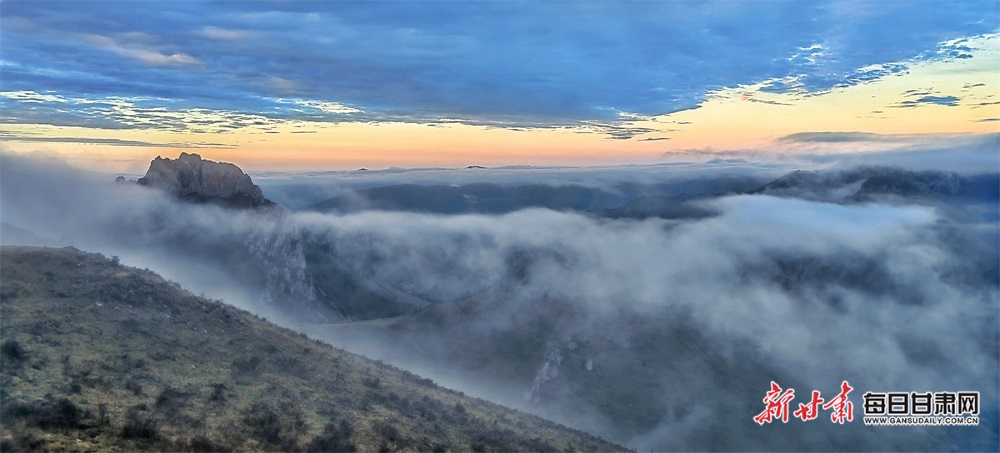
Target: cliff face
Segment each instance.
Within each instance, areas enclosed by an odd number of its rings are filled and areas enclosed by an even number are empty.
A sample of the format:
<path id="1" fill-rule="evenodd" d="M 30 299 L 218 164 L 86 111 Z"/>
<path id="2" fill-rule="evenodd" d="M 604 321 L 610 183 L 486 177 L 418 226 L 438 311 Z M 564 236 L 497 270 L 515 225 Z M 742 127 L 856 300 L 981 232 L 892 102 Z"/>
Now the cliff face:
<path id="1" fill-rule="evenodd" d="M 187 201 L 213 203 L 236 208 L 254 208 L 272 206 L 276 205 L 263 196 L 261 189 L 253 183 L 250 177 L 234 164 L 204 160 L 197 154 L 181 153 L 176 160 L 158 157 L 153 160 L 145 176 L 137 181 L 138 184 L 157 188 Z"/>
<path id="2" fill-rule="evenodd" d="M 234 216 L 233 223 L 241 225 L 233 230 L 234 234 L 202 236 L 183 229 L 158 237 L 159 243 L 188 258 L 220 266 L 259 295 L 258 302 L 291 318 L 311 322 L 325 322 L 387 318 L 415 312 L 430 302 L 372 282 L 337 256 L 335 243 L 323 237 L 312 237 L 290 220 L 288 213 L 263 196 L 260 188 L 236 165 L 206 160 L 195 154 L 181 153 L 177 159 L 157 157 L 152 162 L 145 176 L 135 183 L 163 191 L 180 200 L 198 203 L 207 203 L 243 210 Z"/>

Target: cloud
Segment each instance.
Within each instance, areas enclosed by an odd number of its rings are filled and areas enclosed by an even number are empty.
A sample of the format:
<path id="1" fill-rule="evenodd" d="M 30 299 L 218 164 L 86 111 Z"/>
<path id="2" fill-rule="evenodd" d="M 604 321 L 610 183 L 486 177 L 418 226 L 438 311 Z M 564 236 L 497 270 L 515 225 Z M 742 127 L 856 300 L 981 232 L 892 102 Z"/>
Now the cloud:
<path id="1" fill-rule="evenodd" d="M 310 101 L 339 104 L 364 111 L 368 117 L 327 119 L 333 121 L 404 120 L 430 122 L 445 118 L 510 127 L 562 127 L 597 121 L 620 127 L 618 111 L 647 117 L 696 107 L 715 89 L 765 83 L 774 90 L 819 93 L 904 72 L 914 61 L 944 61 L 977 54 L 978 42 L 964 38 L 995 32 L 995 11 L 987 4 L 971 2 L 937 10 L 909 2 L 718 2 L 657 4 L 572 2 L 553 4 L 490 2 L 472 5 L 434 2 L 407 6 L 379 3 L 305 3 L 241 2 L 169 4 L 153 2 L 108 6 L 64 3 L 56 10 L 28 1 L 6 1 L 2 5 L 3 75 L 6 90 L 52 91 L 65 97 L 138 97 L 170 99 L 169 108 L 181 104 L 242 112 L 272 112 L 275 98 L 291 94 Z M 122 65 L 122 57 L 142 64 Z M 18 109 L 18 122 L 29 119 Z"/>
<path id="2" fill-rule="evenodd" d="M 976 174 L 1000 168 L 1000 156 L 996 152 L 1000 143 L 1000 134 L 876 134 L 860 132 L 807 132 L 792 134 L 781 138 L 770 148 L 781 153 L 775 156 L 767 156 L 752 151 L 736 152 L 701 152 L 701 155 L 747 157 L 760 161 L 782 162 L 786 165 L 851 167 L 856 166 L 891 166 L 908 168 L 919 171 L 935 170 L 955 172 L 965 174 Z"/>
<path id="3" fill-rule="evenodd" d="M 281 118 L 286 118 L 292 114 L 276 112 L 270 115 L 172 105 L 171 101 L 163 99 L 111 97 L 101 98 L 91 97 L 71 98 L 55 95 L 41 94 L 29 91 L 16 92 L 0 92 L 0 105 L 14 114 L 2 121 L 15 124 L 37 122 L 39 113 L 31 111 L 31 107 L 40 105 L 51 108 L 52 112 L 47 112 L 47 124 L 71 126 L 82 125 L 106 129 L 147 129 L 202 133 L 224 133 L 236 129 L 250 127 L 266 128 L 279 124 Z M 11 104 L 7 99 L 21 101 Z M 323 115 L 313 115 L 312 119 L 323 117 Z"/>
<path id="4" fill-rule="evenodd" d="M 573 409 L 559 410 L 560 402 L 589 398 L 612 409 L 592 428 L 617 440 L 639 431 L 628 445 L 645 449 L 832 449 L 850 444 L 863 449 L 907 449 L 937 441 L 927 433 L 896 435 L 868 432 L 858 426 L 782 424 L 780 433 L 756 427 L 748 418 L 763 409 L 759 402 L 774 372 L 783 386 L 831 393 L 842 378 L 861 388 L 993 387 L 996 361 L 989 347 L 964 349 L 959 346 L 976 338 L 995 338 L 994 288 L 984 281 L 969 288 L 945 276 L 963 274 L 967 261 L 935 226 L 944 219 L 926 206 L 847 206 L 779 198 L 739 196 L 720 199 L 714 205 L 723 215 L 696 222 L 601 223 L 573 214 L 529 210 L 498 217 L 447 217 L 375 212 L 345 217 L 301 216 L 306 228 L 328 239 L 357 272 L 441 302 L 476 301 L 467 308 L 483 314 L 471 318 L 454 314 L 418 333 L 404 334 L 366 352 L 407 364 L 438 359 L 429 365 L 488 369 L 543 367 L 550 347 L 560 351 L 559 374 L 531 396 L 552 406 L 526 405 L 577 426 L 598 410 L 567 404 Z M 506 362 L 499 358 L 513 331 L 547 346 L 530 360 Z M 334 329 L 330 337 L 363 348 L 364 334 L 392 336 L 377 329 L 351 330 L 339 336 Z M 986 318 L 972 328 L 981 333 L 960 339 L 950 334 L 968 322 L 963 310 Z M 655 413 L 649 432 L 635 427 L 621 414 Z M 421 344 L 435 351 L 407 361 L 408 344 Z M 488 387 L 496 382 L 486 373 L 466 375 Z M 519 373 L 523 390 L 532 389 L 533 373 Z M 582 365 L 589 355 L 601 376 L 589 375 Z M 940 367 L 943 360 L 963 370 L 962 376 Z M 979 261 L 988 267 L 996 253 L 986 251 Z M 510 392 L 504 401 L 517 405 L 520 392 Z M 402 321 L 397 324 L 404 332 L 422 328 Z M 965 351 L 946 360 L 941 351 Z M 489 391 L 465 381 L 462 388 Z"/>
<path id="5" fill-rule="evenodd" d="M 543 174 L 607 185 L 628 181 L 688 188 L 693 177 L 702 188 L 719 183 L 701 203 L 718 215 L 679 220 L 606 220 L 576 213 L 534 209 L 495 216 L 365 212 L 349 215 L 235 212 L 214 207 L 181 204 L 142 187 L 112 184 L 106 175 L 87 175 L 53 161 L 0 154 L 0 215 L 11 225 L 154 269 L 192 289 L 259 311 L 275 306 L 260 294 L 283 288 L 306 299 L 321 297 L 297 286 L 310 281 L 304 270 L 320 261 L 381 291 L 394 291 L 435 303 L 416 315 L 352 325 L 293 325 L 350 349 L 415 369 L 467 392 L 537 412 L 645 450 L 833 450 L 996 449 L 998 334 L 997 206 L 994 200 L 966 205 L 917 202 L 846 204 L 757 195 L 725 195 L 719 180 L 785 171 L 775 164 L 742 162 L 583 169 L 360 172 L 357 185 L 473 178 L 536 182 Z M 980 390 L 983 417 L 979 428 L 867 429 L 858 419 L 864 391 L 953 391 Z M 831 396 L 844 379 L 854 385 L 855 422 L 839 426 L 823 420 L 759 426 L 752 421 L 771 380 L 797 390 L 796 404 L 811 389 Z M 953 143 L 950 149 L 904 155 L 906 164 L 929 164 L 954 158 L 971 143 Z M 795 168 L 837 167 L 826 160 L 806 166 L 801 159 Z M 870 156 L 837 156 L 849 165 Z M 979 153 L 996 153 L 982 137 Z"/>
<path id="6" fill-rule="evenodd" d="M 983 102 L 977 103 L 972 105 L 972 108 L 979 108 L 992 105 L 1000 105 L 1000 101 L 991 101 L 989 102 Z"/>
<path id="7" fill-rule="evenodd" d="M 261 186 L 269 198 L 289 208 L 299 208 L 360 190 L 409 184 L 428 186 L 486 184 L 517 186 L 544 184 L 555 187 L 576 186 L 597 190 L 624 197 L 635 197 L 651 191 L 661 195 L 668 195 L 735 192 L 754 189 L 797 167 L 787 162 L 743 162 L 733 166 L 734 174 L 721 177 L 715 173 L 719 170 L 700 164 L 709 159 L 700 154 L 684 155 L 680 162 L 648 165 L 572 167 L 542 167 L 520 166 L 479 169 L 398 169 L 301 173 L 266 172 L 253 174 L 255 182 Z M 303 176 L 310 182 L 303 183 Z"/>
<path id="8" fill-rule="evenodd" d="M 295 81 L 284 78 L 275 76 L 269 78 L 268 81 L 269 84 L 276 89 L 281 92 L 299 92 L 299 86 Z"/>
<path id="9" fill-rule="evenodd" d="M 356 108 L 350 107 L 341 103 L 321 101 L 297 100 L 295 104 L 317 110 L 324 113 L 329 113 L 339 115 L 351 114 L 356 113 L 361 113 L 362 111 Z"/>
<path id="10" fill-rule="evenodd" d="M 198 60 L 184 53 L 179 53 L 165 54 L 154 50 L 141 48 L 134 46 L 123 46 L 110 37 L 93 34 L 86 34 L 81 38 L 85 41 L 100 47 L 105 48 L 121 56 L 137 60 L 145 64 L 154 66 L 171 65 L 191 65 L 198 64 Z"/>
<path id="11" fill-rule="evenodd" d="M 789 106 L 794 105 L 792 104 L 779 102 L 779 101 L 759 99 L 753 97 L 749 95 L 744 95 L 741 99 L 745 101 L 752 102 L 763 103 L 772 105 Z"/>
<path id="12" fill-rule="evenodd" d="M 617 122 L 613 123 L 597 122 L 586 122 L 580 127 L 574 128 L 577 133 L 598 133 L 606 136 L 610 140 L 629 140 L 639 135 L 655 132 L 663 132 L 662 130 L 643 126 L 638 126 L 629 122 Z"/>
<path id="13" fill-rule="evenodd" d="M 932 104 L 950 107 L 954 107 L 959 105 L 959 101 L 960 99 L 954 96 L 923 96 L 916 99 L 901 101 L 894 105 L 890 105 L 890 107 L 905 108 L 912 108 L 917 107 L 921 104 Z"/>
<path id="14" fill-rule="evenodd" d="M 895 141 L 901 138 L 881 134 L 858 132 L 801 132 L 781 137 L 778 141 L 795 142 L 810 142 L 833 143 L 856 142 L 887 141 Z"/>
<path id="15" fill-rule="evenodd" d="M 10 99 L 28 103 L 42 103 L 46 102 L 53 103 L 65 103 L 68 101 L 61 96 L 48 94 L 42 94 L 31 91 L 15 91 L 11 92 L 0 92 L 0 96 Z"/>
<path id="16" fill-rule="evenodd" d="M 115 49 L 115 52 L 128 57 L 134 58 L 146 64 L 153 65 L 188 64 L 197 64 L 198 62 L 194 57 L 181 53 L 176 53 L 168 55 L 153 51 L 142 49 Z"/>
<path id="17" fill-rule="evenodd" d="M 22 135 L 4 132 L 0 132 L 0 139 L 24 142 L 49 143 L 101 144 L 99 145 L 124 146 L 155 147 L 180 148 L 230 148 L 234 146 L 226 144 L 201 142 L 178 142 L 160 143 L 144 141 L 109 138 L 58 137 L 45 137 L 29 135 Z"/>
<path id="18" fill-rule="evenodd" d="M 202 28 L 201 33 L 208 38 L 219 40 L 240 40 L 248 38 L 248 32 L 237 30 L 232 30 L 214 26 L 206 26 Z"/>

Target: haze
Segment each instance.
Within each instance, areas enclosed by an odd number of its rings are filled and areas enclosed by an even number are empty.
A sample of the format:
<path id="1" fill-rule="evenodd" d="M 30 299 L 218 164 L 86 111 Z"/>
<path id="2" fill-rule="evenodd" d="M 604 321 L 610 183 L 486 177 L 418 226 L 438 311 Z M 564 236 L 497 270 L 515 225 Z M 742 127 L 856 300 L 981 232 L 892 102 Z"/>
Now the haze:
<path id="1" fill-rule="evenodd" d="M 1000 25 L 995 2 L 612 2 L 89 2 L 5 1 L 0 4 L 0 244 L 67 246 L 117 256 L 127 265 L 148 268 L 188 289 L 246 309 L 336 346 L 394 364 L 469 394 L 550 418 L 642 451 L 1000 450 L 1000 99 Z M 174 159 L 182 152 L 241 166 L 278 209 L 237 209 L 186 201 L 127 180 L 140 178 L 157 155 Z M 974 427 L 874 427 L 860 422 L 862 394 L 869 392 L 979 391 L 981 424 Z M 815 390 L 832 397 L 846 379 L 853 386 L 854 422 L 832 424 L 826 411 L 816 420 L 756 424 L 772 380 L 797 392 L 792 408 Z"/>

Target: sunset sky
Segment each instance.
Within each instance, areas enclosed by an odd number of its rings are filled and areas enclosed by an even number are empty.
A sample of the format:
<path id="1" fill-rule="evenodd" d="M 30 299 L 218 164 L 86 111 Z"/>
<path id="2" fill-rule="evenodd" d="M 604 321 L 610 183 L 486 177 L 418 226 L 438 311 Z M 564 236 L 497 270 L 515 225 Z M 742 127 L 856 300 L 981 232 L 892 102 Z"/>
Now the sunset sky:
<path id="1" fill-rule="evenodd" d="M 5 152 L 46 152 L 87 168 L 142 173 L 151 158 L 195 151 L 207 158 L 234 162 L 251 171 L 485 165 L 576 165 L 656 162 L 673 152 L 758 150 L 768 152 L 824 148 L 871 134 L 916 137 L 920 134 L 979 134 L 1000 132 L 1000 19 L 996 2 L 867 1 L 451 2 L 375 2 L 4 1 L 0 5 L 0 149 Z"/>

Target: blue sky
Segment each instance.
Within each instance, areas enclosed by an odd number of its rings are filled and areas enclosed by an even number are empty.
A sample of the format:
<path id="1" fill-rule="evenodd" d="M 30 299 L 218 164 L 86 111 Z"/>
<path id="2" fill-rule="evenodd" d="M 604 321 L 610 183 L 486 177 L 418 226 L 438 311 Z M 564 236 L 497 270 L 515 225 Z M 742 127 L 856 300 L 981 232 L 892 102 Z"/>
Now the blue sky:
<path id="1" fill-rule="evenodd" d="M 623 120 L 687 110 L 702 106 L 711 93 L 725 88 L 760 84 L 755 91 L 807 97 L 899 74 L 920 62 L 971 58 L 966 38 L 996 34 L 999 26 L 997 1 L 936 2 L 926 1 L 824 1 L 448 2 L 301 2 L 267 1 L 234 2 L 152 1 L 5 1 L 0 4 L 0 89 L 4 123 L 218 133 L 250 126 L 266 127 L 283 121 L 456 123 L 514 128 L 593 127 L 609 138 L 633 139 L 644 130 L 615 129 Z M 925 103 L 956 105 L 962 100 L 956 92 L 899 98 L 900 107 Z"/>

